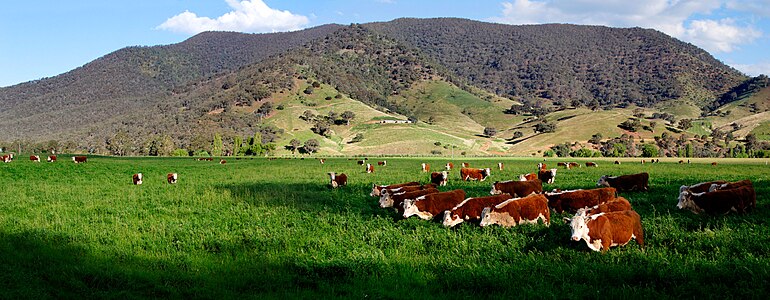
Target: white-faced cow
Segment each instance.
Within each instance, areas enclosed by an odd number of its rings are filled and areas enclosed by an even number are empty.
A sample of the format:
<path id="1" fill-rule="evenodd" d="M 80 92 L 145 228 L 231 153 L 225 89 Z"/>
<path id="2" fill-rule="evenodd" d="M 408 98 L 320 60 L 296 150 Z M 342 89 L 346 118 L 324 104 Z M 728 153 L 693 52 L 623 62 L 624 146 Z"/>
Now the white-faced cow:
<path id="1" fill-rule="evenodd" d="M 445 169 L 448 171 L 453 169 L 454 168 L 454 164 L 452 162 L 448 162 L 445 166 Z"/>
<path id="2" fill-rule="evenodd" d="M 717 190 L 724 190 L 738 188 L 742 186 L 749 186 L 753 187 L 753 183 L 750 180 L 746 179 L 748 180 L 743 180 L 734 182 L 716 183 L 716 182 L 711 185 L 708 190 L 709 192 Z"/>
<path id="3" fill-rule="evenodd" d="M 4 156 L 0 157 L 0 160 L 2 160 L 2 162 L 6 163 L 10 163 L 12 160 L 12 158 L 10 154 L 6 154 L 8 155 L 2 155 Z"/>
<path id="4" fill-rule="evenodd" d="M 470 164 L 468 163 L 463 162 L 462 164 L 461 162 L 461 168 L 469 168 L 470 166 Z"/>
<path id="5" fill-rule="evenodd" d="M 645 172 L 643 173 L 611 177 L 607 175 L 602 176 L 597 182 L 597 186 L 608 187 L 613 187 L 620 191 L 630 191 L 634 190 L 641 191 L 646 191 L 649 186 L 649 174 Z"/>
<path id="6" fill-rule="evenodd" d="M 712 185 L 717 184 L 715 185 L 719 185 L 727 183 L 727 181 L 721 180 L 718 180 L 714 181 L 704 182 L 689 186 L 684 186 L 686 185 L 681 186 L 679 192 L 680 194 L 685 191 L 688 191 L 692 193 L 699 193 L 708 192 Z"/>
<path id="7" fill-rule="evenodd" d="M 559 162 L 558 161 L 557 166 L 562 166 L 566 168 L 566 169 L 570 169 L 570 167 L 569 163 L 563 162 Z"/>
<path id="8" fill-rule="evenodd" d="M 617 192 L 615 188 L 596 188 L 598 189 L 565 191 L 554 193 L 545 193 L 545 196 L 548 200 L 548 205 L 558 213 L 562 213 L 564 211 L 568 211 L 572 213 L 576 212 L 580 208 L 590 207 L 614 200 L 617 196 Z"/>
<path id="9" fill-rule="evenodd" d="M 387 162 L 388 161 L 379 161 L 377 162 L 378 166 L 386 166 Z"/>
<path id="10" fill-rule="evenodd" d="M 132 180 L 134 185 L 141 185 L 143 182 L 143 174 L 141 173 L 137 173 L 132 176 Z"/>
<path id="11" fill-rule="evenodd" d="M 87 162 L 87 156 L 73 156 L 72 158 L 73 162 L 77 164 L 78 163 L 83 163 Z"/>
<path id="12" fill-rule="evenodd" d="M 528 181 L 538 179 L 538 174 L 536 173 L 530 173 L 526 174 L 520 174 L 519 177 L 519 181 Z"/>
<path id="13" fill-rule="evenodd" d="M 541 171 L 545 171 L 547 168 L 546 164 L 541 162 L 542 163 L 538 163 L 537 168 Z"/>
<path id="14" fill-rule="evenodd" d="M 496 165 L 498 165 L 498 169 L 502 171 L 504 167 L 504 164 L 501 162 L 500 162 Z"/>
<path id="15" fill-rule="evenodd" d="M 421 166 L 421 171 L 424 172 L 429 172 L 430 170 L 430 165 L 426 163 L 422 163 Z"/>
<path id="16" fill-rule="evenodd" d="M 346 174 L 343 173 L 337 174 L 335 172 L 331 172 L 329 173 L 330 177 L 330 184 L 332 188 L 335 188 L 347 185 L 347 178 Z"/>
<path id="17" fill-rule="evenodd" d="M 385 208 L 392 207 L 400 214 L 398 215 L 403 215 L 403 202 L 408 199 L 415 199 L 422 196 L 435 193 L 439 193 L 440 191 L 434 187 L 427 187 L 423 189 L 402 192 L 392 193 L 384 193 L 380 198 L 379 203 L 380 207 Z"/>
<path id="18" fill-rule="evenodd" d="M 677 206 L 680 209 L 687 209 L 696 214 L 704 213 L 714 215 L 723 215 L 732 211 L 740 213 L 745 213 L 747 209 L 756 207 L 756 195 L 753 186 L 745 185 L 731 189 L 715 190 L 710 192 L 698 193 L 692 193 L 685 191 L 680 194 Z"/>
<path id="19" fill-rule="evenodd" d="M 606 252 L 610 247 L 626 245 L 631 239 L 635 239 L 638 244 L 642 247 L 644 246 L 644 239 L 642 226 L 640 217 L 634 210 L 628 210 L 624 211 L 603 213 L 592 215 L 586 215 L 582 214 L 576 215 L 571 219 L 565 217 L 565 222 L 570 224 L 572 231 L 571 240 L 576 241 L 585 240 L 588 247 L 592 250 Z"/>
<path id="20" fill-rule="evenodd" d="M 47 157 L 47 162 L 56 162 L 57 158 L 57 156 L 55 155 L 51 155 Z"/>
<path id="21" fill-rule="evenodd" d="M 420 184 L 419 182 L 413 181 L 411 182 L 401 183 L 397 184 L 387 185 L 377 185 L 373 184 L 373 188 L 371 194 L 370 192 L 370 196 L 374 197 L 378 197 L 381 196 L 381 191 L 384 189 L 393 189 L 402 187 L 407 186 L 419 186 Z"/>
<path id="22" fill-rule="evenodd" d="M 495 206 L 487 207 L 482 210 L 482 214 L 480 226 L 499 225 L 505 227 L 511 227 L 523 224 L 536 224 L 541 219 L 547 227 L 550 225 L 550 211 L 548 207 L 547 200 L 542 194 L 536 194 L 525 197 L 510 199 L 503 202 Z"/>
<path id="23" fill-rule="evenodd" d="M 325 159 L 321 158 L 319 158 L 320 165 L 321 164 L 325 164 Z"/>
<path id="24" fill-rule="evenodd" d="M 594 162 L 587 162 L 585 163 L 586 167 L 598 167 L 598 164 Z"/>
<path id="25" fill-rule="evenodd" d="M 30 158 L 31 161 L 34 162 L 40 162 L 40 157 L 37 155 L 31 155 Z"/>
<path id="26" fill-rule="evenodd" d="M 423 185 L 405 186 L 399 187 L 392 189 L 383 189 L 381 192 L 380 203 L 387 203 L 392 195 L 399 194 L 421 190 L 430 189 L 436 189 L 438 185 L 431 183 Z"/>
<path id="27" fill-rule="evenodd" d="M 491 171 L 490 168 L 483 169 L 461 168 L 460 172 L 461 178 L 462 180 L 469 181 L 476 180 L 480 181 L 484 181 L 487 177 L 491 175 Z"/>
<path id="28" fill-rule="evenodd" d="M 477 222 L 481 220 L 481 213 L 485 207 L 492 207 L 512 198 L 511 194 L 503 194 L 492 196 L 470 198 L 466 199 L 458 205 L 450 210 L 445 211 L 444 214 L 443 225 L 449 227 L 453 227 L 465 221 Z"/>
<path id="29" fill-rule="evenodd" d="M 167 176 L 167 182 L 170 184 L 175 184 L 177 182 L 178 178 L 178 174 L 176 173 L 168 173 Z"/>
<path id="30" fill-rule="evenodd" d="M 365 167 L 365 172 L 368 173 L 372 173 L 374 172 L 374 168 L 372 164 L 367 163 Z"/>
<path id="31" fill-rule="evenodd" d="M 226 160 L 222 159 L 220 159 L 219 163 L 223 165 L 226 164 Z"/>
<path id="32" fill-rule="evenodd" d="M 542 170 L 538 171 L 537 177 L 543 182 L 547 183 L 552 184 L 554 183 L 557 170 L 557 169 L 553 168 L 555 169 L 546 170 Z"/>
<path id="33" fill-rule="evenodd" d="M 403 214 L 404 218 L 408 218 L 413 215 L 416 215 L 420 218 L 426 220 L 430 220 L 447 210 L 450 210 L 465 200 L 466 196 L 465 191 L 461 189 L 451 191 L 425 195 L 412 200 L 405 200 L 403 204 L 404 210 Z"/>
<path id="34" fill-rule="evenodd" d="M 525 181 L 513 181 L 497 182 L 493 183 L 492 188 L 489 194 L 496 195 L 506 193 L 510 194 L 515 197 L 525 197 L 533 193 L 539 194 L 542 193 L 542 182 L 538 178 L 533 180 Z"/>
<path id="35" fill-rule="evenodd" d="M 435 172 L 431 173 L 431 183 L 435 184 L 439 186 L 446 186 L 448 181 L 448 171 L 443 171 L 441 172 Z"/>

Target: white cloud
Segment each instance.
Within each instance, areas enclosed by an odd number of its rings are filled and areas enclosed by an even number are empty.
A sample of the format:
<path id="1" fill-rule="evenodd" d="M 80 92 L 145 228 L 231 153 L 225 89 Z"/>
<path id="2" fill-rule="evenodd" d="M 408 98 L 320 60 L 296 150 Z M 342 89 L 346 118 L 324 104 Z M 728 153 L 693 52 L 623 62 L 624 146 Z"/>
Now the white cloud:
<path id="1" fill-rule="evenodd" d="M 374 0 L 377 2 L 387 4 L 394 4 L 397 2 L 394 0 Z"/>
<path id="2" fill-rule="evenodd" d="M 733 68 L 737 69 L 742 72 L 751 76 L 757 76 L 763 74 L 770 76 L 770 61 L 766 61 L 755 64 L 730 64 Z"/>
<path id="3" fill-rule="evenodd" d="M 719 0 L 683 0 L 679 1 L 663 0 L 635 1 L 615 0 L 515 0 L 511 2 L 503 2 L 502 17 L 491 18 L 491 21 L 510 24 L 570 23 L 574 24 L 601 25 L 619 27 L 633 27 L 654 28 L 674 37 L 693 43 L 710 51 L 730 52 L 736 49 L 738 45 L 749 43 L 762 36 L 761 32 L 748 25 L 740 25 L 728 18 L 719 20 L 701 19 L 690 20 L 692 16 L 708 15 L 724 6 Z"/>
<path id="4" fill-rule="evenodd" d="M 289 31 L 301 29 L 309 23 L 308 17 L 297 15 L 285 10 L 283 11 L 270 8 L 261 0 L 246 0 L 242 1 L 234 0 L 225 0 L 233 10 L 225 14 L 214 19 L 207 17 L 199 16 L 192 12 L 186 11 L 170 18 L 156 28 L 175 32 L 189 34 L 196 34 L 205 31 L 227 31 L 250 32 L 254 33 L 284 31 Z"/>
<path id="5" fill-rule="evenodd" d="M 726 7 L 734 10 L 748 12 L 753 14 L 762 16 L 766 17 L 770 17 L 770 0 L 731 0 L 726 3 Z"/>

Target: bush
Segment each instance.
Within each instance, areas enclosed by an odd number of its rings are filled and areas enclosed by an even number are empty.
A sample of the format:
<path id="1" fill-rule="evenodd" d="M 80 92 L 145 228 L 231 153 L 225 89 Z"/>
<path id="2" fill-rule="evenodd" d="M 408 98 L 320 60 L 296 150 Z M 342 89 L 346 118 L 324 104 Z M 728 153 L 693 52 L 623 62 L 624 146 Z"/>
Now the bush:
<path id="1" fill-rule="evenodd" d="M 176 150 L 172 151 L 171 156 L 180 157 L 189 156 L 189 152 L 185 149 L 174 149 Z"/>
<path id="2" fill-rule="evenodd" d="M 208 152 L 204 150 L 200 150 L 196 152 L 195 151 L 194 156 L 210 156 Z"/>
<path id="3" fill-rule="evenodd" d="M 543 153 L 543 157 L 553 157 L 555 156 L 555 152 L 552 150 L 547 150 Z"/>
<path id="4" fill-rule="evenodd" d="M 431 154 L 436 155 L 440 155 L 443 153 L 439 150 L 431 150 Z"/>

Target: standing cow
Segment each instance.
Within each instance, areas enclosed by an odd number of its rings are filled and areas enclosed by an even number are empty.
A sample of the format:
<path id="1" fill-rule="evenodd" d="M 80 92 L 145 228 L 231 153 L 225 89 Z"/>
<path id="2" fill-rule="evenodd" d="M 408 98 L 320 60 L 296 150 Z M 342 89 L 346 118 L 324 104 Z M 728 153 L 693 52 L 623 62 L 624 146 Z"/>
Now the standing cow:
<path id="1" fill-rule="evenodd" d="M 433 172 L 431 175 L 431 183 L 435 184 L 439 186 L 446 186 L 448 181 L 448 171 L 443 171 L 441 172 Z"/>
<path id="2" fill-rule="evenodd" d="M 144 182 L 142 180 L 143 178 L 143 174 L 141 173 L 137 173 L 132 176 L 132 180 L 134 185 L 140 185 Z"/>
<path id="3" fill-rule="evenodd" d="M 178 174 L 176 173 L 168 173 L 167 176 L 167 182 L 170 184 L 174 184 L 176 183 L 178 178 Z"/>
<path id="4" fill-rule="evenodd" d="M 421 171 L 424 172 L 429 172 L 430 170 L 430 165 L 426 163 L 422 163 L 421 166 Z"/>
<path id="5" fill-rule="evenodd" d="M 480 181 L 484 181 L 487 177 L 491 175 L 491 171 L 490 168 L 480 169 L 465 168 L 461 168 L 460 172 L 460 176 L 462 180 L 469 181 L 476 180 Z"/>
<path id="6" fill-rule="evenodd" d="M 368 173 L 372 173 L 374 172 L 374 168 L 372 164 L 367 163 L 365 167 L 365 172 Z"/>
<path id="7" fill-rule="evenodd" d="M 645 172 L 643 173 L 611 177 L 608 175 L 601 176 L 597 183 L 597 186 L 606 187 L 613 187 L 620 191 L 630 191 L 635 190 L 640 191 L 644 191 L 648 190 L 649 186 L 649 174 Z"/>
<path id="8" fill-rule="evenodd" d="M 47 157 L 47 162 L 56 162 L 57 158 L 57 156 L 55 155 L 51 155 Z"/>

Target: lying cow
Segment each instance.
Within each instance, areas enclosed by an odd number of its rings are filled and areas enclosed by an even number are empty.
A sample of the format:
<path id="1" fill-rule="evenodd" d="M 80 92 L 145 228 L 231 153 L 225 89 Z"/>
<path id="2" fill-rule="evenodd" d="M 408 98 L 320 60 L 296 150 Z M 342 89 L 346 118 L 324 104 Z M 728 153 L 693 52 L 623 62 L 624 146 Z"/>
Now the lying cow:
<path id="1" fill-rule="evenodd" d="M 422 163 L 421 166 L 421 171 L 424 172 L 429 172 L 430 170 L 430 165 L 426 163 Z"/>
<path id="2" fill-rule="evenodd" d="M 680 209 L 688 209 L 696 214 L 704 213 L 714 215 L 723 215 L 732 211 L 741 213 L 745 213 L 748 208 L 752 208 L 756 206 L 756 195 L 753 186 L 741 186 L 737 188 L 721 190 L 716 190 L 711 192 L 697 193 L 692 193 L 685 191 L 680 194 L 677 206 Z"/>
<path id="3" fill-rule="evenodd" d="M 331 172 L 327 174 L 331 175 L 330 176 L 330 184 L 332 188 L 335 188 L 347 185 L 347 178 L 346 174 L 343 173 L 339 174 L 334 173 L 336 172 Z"/>
<path id="4" fill-rule="evenodd" d="M 419 182 L 411 181 L 413 182 L 408 182 L 404 183 L 388 185 L 374 185 L 373 183 L 373 188 L 371 194 L 370 192 L 370 196 L 374 197 L 378 197 L 381 196 L 381 191 L 384 189 L 393 189 L 402 187 L 407 186 L 419 186 L 420 184 Z"/>
<path id="5" fill-rule="evenodd" d="M 0 157 L 0 160 L 2 160 L 2 162 L 6 163 L 10 163 L 12 160 L 11 156 L 9 155 L 2 155 L 4 156 Z"/>
<path id="6" fill-rule="evenodd" d="M 638 244 L 642 247 L 644 246 L 643 230 L 640 216 L 634 210 L 627 210 L 625 211 L 602 213 L 593 215 L 577 214 L 572 219 L 564 218 L 565 222 L 570 224 L 572 231 L 571 240 L 576 241 L 585 240 L 588 247 L 592 250 L 606 252 L 610 247 L 626 245 L 631 239 L 635 239 Z"/>
<path id="7" fill-rule="evenodd" d="M 448 181 L 448 171 L 443 171 L 441 172 L 433 172 L 431 175 L 431 183 L 435 184 L 439 186 L 446 186 Z"/>
<path id="8" fill-rule="evenodd" d="M 592 215 L 602 213 L 612 212 L 619 211 L 632 210 L 632 206 L 628 200 L 622 197 L 617 197 L 611 201 L 604 203 L 588 208 L 582 208 L 577 210 L 577 214 Z"/>
<path id="9" fill-rule="evenodd" d="M 389 207 L 393 205 L 382 206 L 382 203 L 393 203 L 392 196 L 394 195 L 423 190 L 429 189 L 433 189 L 437 188 L 437 184 L 430 183 L 430 184 L 411 186 L 405 186 L 392 189 L 383 189 L 380 198 L 379 202 L 381 203 L 381 207 Z"/>
<path id="10" fill-rule="evenodd" d="M 461 168 L 469 168 L 470 166 L 470 164 L 468 163 L 463 162 L 462 164 L 461 162 Z"/>
<path id="11" fill-rule="evenodd" d="M 725 190 L 737 188 L 743 186 L 749 186 L 753 187 L 753 183 L 749 180 L 742 180 L 740 181 L 732 182 L 718 183 L 714 183 L 709 187 L 708 191 L 711 192 L 717 190 Z"/>
<path id="12" fill-rule="evenodd" d="M 602 176 L 597 182 L 597 186 L 608 187 L 613 187 L 620 191 L 626 191 L 639 190 L 637 191 L 647 190 L 649 186 L 648 182 L 649 180 L 649 174 L 645 172 L 643 173 L 611 177 L 607 175 Z"/>
<path id="13" fill-rule="evenodd" d="M 460 173 L 461 180 L 469 181 L 473 180 L 484 181 L 487 177 L 491 175 L 491 171 L 490 168 L 483 169 L 461 168 Z"/>
<path id="14" fill-rule="evenodd" d="M 30 158 L 31 161 L 34 162 L 40 162 L 40 157 L 37 155 L 31 155 Z"/>
<path id="15" fill-rule="evenodd" d="M 51 155 L 47 157 L 47 162 L 56 162 L 57 158 L 57 156 L 55 155 Z"/>
<path id="16" fill-rule="evenodd" d="M 373 165 L 367 163 L 365 167 L 365 172 L 368 173 L 373 173 L 374 171 L 374 169 Z"/>
<path id="17" fill-rule="evenodd" d="M 570 169 L 570 165 L 568 163 L 564 162 L 559 162 L 558 161 L 557 166 L 562 166 L 566 168 L 566 169 Z"/>
<path id="18" fill-rule="evenodd" d="M 377 162 L 378 166 L 386 166 L 387 162 L 388 161 L 379 161 Z"/>
<path id="19" fill-rule="evenodd" d="M 141 185 L 142 183 L 143 176 L 142 173 L 137 173 L 132 176 L 133 184 L 136 185 Z"/>
<path id="20" fill-rule="evenodd" d="M 453 169 L 454 168 L 454 164 L 450 162 L 448 162 L 445 166 L 446 170 L 448 171 Z"/>
<path id="21" fill-rule="evenodd" d="M 537 168 L 541 171 L 545 171 L 547 168 L 546 164 L 541 162 L 542 163 L 538 163 Z"/>
<path id="22" fill-rule="evenodd" d="M 715 180 L 717 181 L 712 181 L 699 183 L 691 186 L 681 186 L 679 192 L 680 194 L 685 191 L 688 191 L 692 193 L 699 193 L 708 192 L 712 185 L 716 184 L 718 185 L 727 183 L 727 181 L 721 180 Z"/>
<path id="23" fill-rule="evenodd" d="M 325 164 L 325 159 L 321 158 L 319 158 L 320 165 L 321 164 Z"/>
<path id="24" fill-rule="evenodd" d="M 489 194 L 496 195 L 506 193 L 510 194 L 514 197 L 524 197 L 534 193 L 538 194 L 542 193 L 542 182 L 538 179 L 528 181 L 513 181 L 497 182 L 493 183 L 492 188 Z"/>
<path id="25" fill-rule="evenodd" d="M 502 194 L 499 195 L 483 197 L 469 198 L 450 210 L 445 211 L 444 214 L 443 225 L 449 227 L 455 226 L 465 221 L 481 221 L 481 212 L 486 207 L 492 207 L 512 198 L 511 194 Z"/>
<path id="26" fill-rule="evenodd" d="M 575 162 L 569 162 L 568 165 L 568 169 L 575 168 L 573 167 L 578 167 L 578 169 L 581 165 L 579 163 Z"/>
<path id="27" fill-rule="evenodd" d="M 87 157 L 85 156 L 73 156 L 72 159 L 74 163 L 83 163 L 87 162 Z"/>
<path id="28" fill-rule="evenodd" d="M 168 173 L 167 176 L 167 182 L 170 184 L 174 184 L 176 183 L 178 178 L 178 174 L 176 173 Z"/>
<path id="29" fill-rule="evenodd" d="M 587 162 L 585 163 L 586 167 L 598 167 L 598 164 L 594 162 Z"/>
<path id="30" fill-rule="evenodd" d="M 558 213 L 562 213 L 564 211 L 574 213 L 581 208 L 590 207 L 612 201 L 617 197 L 617 193 L 616 188 L 601 188 L 586 190 L 576 190 L 553 193 L 545 193 L 545 196 L 548 200 L 548 205 Z"/>
<path id="31" fill-rule="evenodd" d="M 537 224 L 538 220 L 542 220 L 546 226 L 550 226 L 550 212 L 547 199 L 540 194 L 519 198 L 510 199 L 495 206 L 491 207 L 487 207 L 482 210 L 482 215 L 480 223 L 482 227 L 496 224 L 505 227 L 511 227 L 526 223 L 531 224 Z"/>
<path id="32" fill-rule="evenodd" d="M 538 179 L 538 174 L 536 173 L 530 173 L 526 174 L 520 174 L 519 177 L 519 181 L 528 181 Z"/>
<path id="33" fill-rule="evenodd" d="M 383 195 L 380 199 L 379 204 L 381 208 L 394 207 L 399 214 L 403 214 L 403 202 L 408 199 L 415 199 L 421 196 L 441 192 L 434 187 L 432 188 L 428 188 L 405 192 L 394 193 L 392 194 L 387 193 Z"/>
<path id="34" fill-rule="evenodd" d="M 465 200 L 466 196 L 465 190 L 460 189 L 451 191 L 425 195 L 412 200 L 405 200 L 403 204 L 404 210 L 403 214 L 404 218 L 408 218 L 413 215 L 416 215 L 420 218 L 426 220 L 430 220 L 447 210 L 450 210 Z"/>

